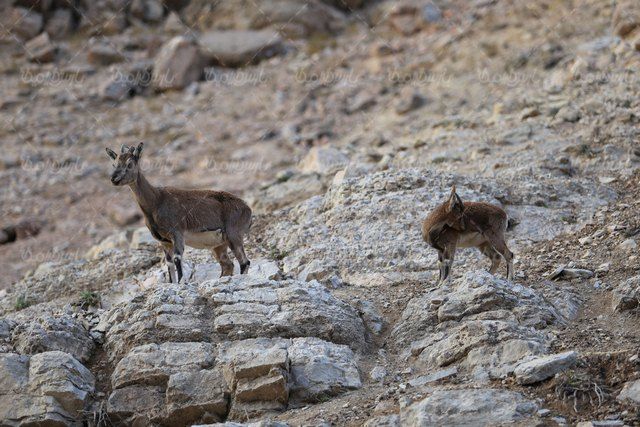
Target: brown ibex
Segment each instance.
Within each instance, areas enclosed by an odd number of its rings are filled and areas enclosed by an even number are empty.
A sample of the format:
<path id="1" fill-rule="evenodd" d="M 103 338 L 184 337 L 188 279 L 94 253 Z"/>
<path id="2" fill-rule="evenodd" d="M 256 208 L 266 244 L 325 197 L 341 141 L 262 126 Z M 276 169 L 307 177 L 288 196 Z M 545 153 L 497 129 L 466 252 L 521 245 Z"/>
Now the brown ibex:
<path id="1" fill-rule="evenodd" d="M 171 283 L 177 269 L 177 282 L 181 281 L 183 274 L 181 261 L 185 245 L 199 249 L 211 249 L 214 256 L 221 265 L 221 276 L 233 274 L 234 265 L 229 256 L 227 249 L 231 249 L 239 263 L 241 274 L 247 273 L 250 263 L 244 251 L 243 240 L 244 236 L 249 230 L 252 220 L 252 211 L 243 200 L 228 192 L 203 190 L 187 190 L 168 187 L 155 187 L 147 181 L 140 169 L 140 159 L 143 147 L 142 141 L 137 147 L 122 146 L 120 154 L 116 154 L 113 150 L 106 148 L 108 155 L 114 162 L 114 169 L 110 180 L 116 186 L 127 185 L 131 188 L 142 212 L 147 226 L 154 238 L 160 242 L 163 248 Z"/>
<path id="2" fill-rule="evenodd" d="M 490 273 L 494 274 L 500 265 L 501 257 L 507 262 L 507 280 L 513 280 L 513 253 L 508 249 L 505 238 L 508 220 L 506 212 L 500 207 L 484 202 L 463 202 L 453 186 L 449 199 L 437 207 L 427 216 L 422 225 L 422 236 L 425 241 L 438 251 L 439 268 L 440 272 L 438 282 L 446 281 L 449 277 L 454 259 L 456 248 L 476 247 L 491 260 Z"/>

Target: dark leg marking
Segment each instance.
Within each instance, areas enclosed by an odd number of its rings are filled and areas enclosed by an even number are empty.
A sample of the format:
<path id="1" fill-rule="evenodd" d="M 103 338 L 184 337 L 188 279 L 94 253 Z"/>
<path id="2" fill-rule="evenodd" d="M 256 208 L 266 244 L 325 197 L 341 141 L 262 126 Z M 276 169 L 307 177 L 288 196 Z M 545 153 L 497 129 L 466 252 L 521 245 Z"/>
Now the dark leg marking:
<path id="1" fill-rule="evenodd" d="M 178 283 L 180 282 L 183 276 L 182 266 L 181 261 L 181 257 L 179 256 L 175 256 L 174 259 L 174 263 L 176 267 L 177 273 L 177 277 Z"/>

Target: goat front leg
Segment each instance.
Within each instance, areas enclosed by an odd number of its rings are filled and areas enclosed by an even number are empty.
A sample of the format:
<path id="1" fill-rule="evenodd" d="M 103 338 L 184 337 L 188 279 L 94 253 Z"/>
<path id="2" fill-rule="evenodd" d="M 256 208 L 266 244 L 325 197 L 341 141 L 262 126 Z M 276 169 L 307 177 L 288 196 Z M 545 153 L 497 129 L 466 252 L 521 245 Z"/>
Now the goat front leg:
<path id="1" fill-rule="evenodd" d="M 452 267 L 454 260 L 457 245 L 457 241 L 449 241 L 445 247 L 443 254 L 444 261 L 443 262 L 443 278 L 442 280 L 445 284 L 449 280 Z"/>
<path id="2" fill-rule="evenodd" d="M 183 277 L 182 261 L 182 257 L 184 250 L 184 239 L 181 233 L 175 233 L 173 237 L 173 260 L 175 267 L 177 271 L 177 275 L 178 283 L 180 283 Z"/>
<path id="3" fill-rule="evenodd" d="M 435 286 L 437 286 L 442 282 L 444 274 L 444 258 L 443 251 L 439 250 L 438 251 L 438 260 L 439 276 Z"/>
<path id="4" fill-rule="evenodd" d="M 163 243 L 163 248 L 165 260 L 167 267 L 169 279 L 169 283 L 174 283 L 174 277 L 176 270 L 175 265 L 173 259 L 173 246 L 169 245 L 170 244 L 164 245 Z"/>

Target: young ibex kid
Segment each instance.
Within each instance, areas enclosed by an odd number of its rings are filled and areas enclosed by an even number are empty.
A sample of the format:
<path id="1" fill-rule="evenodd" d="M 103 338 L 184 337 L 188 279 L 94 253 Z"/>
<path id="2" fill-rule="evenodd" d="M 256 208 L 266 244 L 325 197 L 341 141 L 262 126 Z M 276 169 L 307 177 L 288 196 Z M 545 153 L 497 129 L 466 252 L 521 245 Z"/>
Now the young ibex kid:
<path id="1" fill-rule="evenodd" d="M 491 260 L 490 273 L 494 274 L 499 267 L 501 258 L 504 258 L 507 264 L 507 280 L 513 280 L 513 253 L 508 249 L 505 238 L 508 219 L 505 211 L 499 207 L 485 202 L 467 202 L 463 203 L 453 186 L 449 199 L 434 209 L 423 222 L 422 229 L 422 236 L 425 241 L 438 251 L 439 268 L 440 272 L 438 282 L 446 281 L 450 274 L 456 248 L 476 247 Z"/>
<path id="2" fill-rule="evenodd" d="M 163 248 L 171 283 L 177 269 L 177 282 L 181 281 L 183 274 L 181 260 L 185 245 L 199 249 L 209 248 L 221 266 L 222 271 L 221 276 L 233 274 L 234 265 L 228 255 L 227 248 L 231 249 L 239 263 L 242 275 L 247 273 L 250 263 L 243 248 L 243 237 L 249 230 L 252 220 L 252 211 L 243 200 L 227 192 L 202 190 L 186 190 L 169 187 L 155 187 L 147 181 L 140 169 L 140 158 L 143 147 L 142 141 L 137 147 L 122 146 L 120 154 L 116 154 L 113 150 L 106 148 L 109 157 L 115 161 L 111 181 L 116 186 L 129 185 L 144 215 L 146 225 L 155 239 L 159 241 Z"/>

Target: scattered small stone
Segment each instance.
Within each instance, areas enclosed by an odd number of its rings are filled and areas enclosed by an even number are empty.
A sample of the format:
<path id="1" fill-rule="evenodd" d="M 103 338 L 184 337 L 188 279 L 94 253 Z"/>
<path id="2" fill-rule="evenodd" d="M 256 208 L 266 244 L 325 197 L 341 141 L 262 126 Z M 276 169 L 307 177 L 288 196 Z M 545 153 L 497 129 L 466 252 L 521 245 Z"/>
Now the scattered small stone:
<path id="1" fill-rule="evenodd" d="M 546 417 L 550 415 L 551 413 L 552 412 L 548 409 L 541 409 L 537 411 L 537 415 L 541 417 Z"/>
<path id="2" fill-rule="evenodd" d="M 581 117 L 580 112 L 576 109 L 566 106 L 560 109 L 556 115 L 556 118 L 562 121 L 567 122 L 573 123 L 579 121 Z"/>
<path id="3" fill-rule="evenodd" d="M 360 92 L 350 103 L 347 108 L 347 112 L 351 114 L 365 111 L 376 105 L 377 101 L 374 95 L 367 92 Z"/>
<path id="4" fill-rule="evenodd" d="M 111 44 L 100 43 L 96 43 L 89 47 L 87 54 L 87 62 L 93 65 L 99 65 L 103 66 L 108 65 L 115 63 L 121 62 L 124 60 L 124 56 Z"/>
<path id="5" fill-rule="evenodd" d="M 25 50 L 31 62 L 46 63 L 54 61 L 56 56 L 57 48 L 51 41 L 48 34 L 44 32 L 38 36 L 28 41 L 25 45 Z"/>
<path id="6" fill-rule="evenodd" d="M 541 114 L 538 108 L 536 107 L 531 107 L 524 109 L 521 114 L 521 120 L 525 120 L 529 118 L 537 117 Z"/>
<path id="7" fill-rule="evenodd" d="M 382 366 L 375 366 L 371 371 L 369 375 L 373 381 L 382 381 L 387 375 L 387 370 Z"/>
<path id="8" fill-rule="evenodd" d="M 157 0 L 133 0 L 129 9 L 129 13 L 133 16 L 146 22 L 155 23 L 162 20 L 164 13 L 164 9 L 162 3 Z"/>
<path id="9" fill-rule="evenodd" d="M 608 184 L 612 183 L 616 181 L 616 179 L 615 177 L 599 176 L 598 179 L 600 183 L 604 184 Z"/>
<path id="10" fill-rule="evenodd" d="M 560 266 L 553 272 L 549 276 L 549 280 L 569 280 L 577 278 L 587 279 L 594 276 L 594 272 L 590 270 L 585 269 L 573 268 L 569 268 L 565 266 Z"/>
<path id="11" fill-rule="evenodd" d="M 429 23 L 434 23 L 439 22 L 442 18 L 442 12 L 438 6 L 432 2 L 429 2 L 423 6 L 422 11 L 422 15 L 424 20 Z"/>
<path id="12" fill-rule="evenodd" d="M 425 102 L 425 98 L 420 94 L 416 92 L 413 88 L 407 87 L 399 94 L 400 98 L 396 104 L 395 109 L 396 113 L 401 114 L 401 115 L 417 109 L 421 107 Z"/>
<path id="13" fill-rule="evenodd" d="M 29 40 L 37 36 L 40 32 L 43 25 L 43 18 L 41 14 L 34 11 L 35 10 L 20 7 L 9 8 L 5 22 L 7 23 L 9 32 L 16 35 L 24 40 Z"/>
<path id="14" fill-rule="evenodd" d="M 285 50 L 282 38 L 278 33 L 271 30 L 227 30 L 225 31 L 210 31 L 203 34 L 199 40 L 199 44 L 202 48 L 203 53 L 207 58 L 209 62 L 226 67 L 242 67 L 255 64 L 265 59 L 271 58 L 284 52 Z"/>
<path id="15" fill-rule="evenodd" d="M 409 380 L 409 384 L 414 387 L 419 387 L 429 383 L 434 382 L 450 377 L 457 375 L 458 371 L 456 366 L 438 371 L 428 375 L 422 376 Z"/>
<path id="16" fill-rule="evenodd" d="M 578 239 L 579 243 L 582 245 L 586 245 L 591 244 L 593 240 L 592 237 L 588 236 L 587 237 L 583 237 Z"/>
<path id="17" fill-rule="evenodd" d="M 635 240 L 636 239 L 630 238 L 623 241 L 623 242 L 618 245 L 618 249 L 625 252 L 630 252 L 636 250 L 638 245 L 637 244 Z"/>

